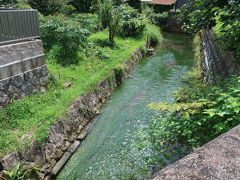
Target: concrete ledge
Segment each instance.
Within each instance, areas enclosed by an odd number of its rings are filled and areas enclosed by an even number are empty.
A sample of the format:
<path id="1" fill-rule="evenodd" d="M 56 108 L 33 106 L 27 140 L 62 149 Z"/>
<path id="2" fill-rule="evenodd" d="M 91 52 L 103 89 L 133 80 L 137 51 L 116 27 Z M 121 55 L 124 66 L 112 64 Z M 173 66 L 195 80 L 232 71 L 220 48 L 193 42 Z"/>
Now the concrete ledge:
<path id="1" fill-rule="evenodd" d="M 226 133 L 218 137 L 182 159 L 173 164 L 168 166 L 160 171 L 151 179 L 154 180 L 215 180 L 235 180 L 240 179 L 240 125 L 239 125 Z"/>
<path id="2" fill-rule="evenodd" d="M 14 76 L 18 74 L 23 73 L 30 70 L 34 69 L 41 66 L 45 64 L 44 54 L 40 54 L 42 55 L 34 56 L 36 57 L 27 58 L 23 60 L 19 61 L 17 61 L 1 66 L 0 67 L 0 80 L 9 77 Z"/>
<path id="3" fill-rule="evenodd" d="M 29 58 L 34 57 L 39 55 L 44 54 L 43 51 L 42 41 L 40 40 L 35 40 L 31 41 L 27 41 L 13 44 L 2 46 L 0 46 L 0 55 L 1 53 L 0 60 L 0 66 L 18 61 L 20 61 Z"/>

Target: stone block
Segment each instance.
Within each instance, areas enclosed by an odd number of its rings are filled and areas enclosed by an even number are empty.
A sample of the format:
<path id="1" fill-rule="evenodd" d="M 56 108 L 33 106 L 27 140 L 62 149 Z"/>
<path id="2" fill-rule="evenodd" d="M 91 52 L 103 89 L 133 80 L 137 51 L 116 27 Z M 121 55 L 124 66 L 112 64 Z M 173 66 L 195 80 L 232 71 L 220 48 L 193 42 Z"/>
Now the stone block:
<path id="1" fill-rule="evenodd" d="M 5 80 L 1 80 L 0 83 L 0 91 L 6 91 L 4 90 L 8 89 L 8 87 L 10 83 L 10 81 L 9 83 L 10 79 L 3 79 Z"/>
<path id="2" fill-rule="evenodd" d="M 6 104 L 8 104 L 6 103 L 10 100 L 9 99 L 8 95 L 0 91 L 0 106 L 4 106 Z"/>
<path id="3" fill-rule="evenodd" d="M 8 90 L 8 94 L 11 95 L 9 96 L 14 98 L 20 96 L 21 92 L 21 89 L 13 85 L 10 85 Z"/>
<path id="4" fill-rule="evenodd" d="M 4 170 L 11 171 L 14 167 L 18 166 L 17 165 L 20 161 L 19 155 L 18 152 L 14 152 L 8 155 L 2 159 L 0 161 Z"/>
<path id="5" fill-rule="evenodd" d="M 15 76 L 11 78 L 11 85 L 18 87 L 21 87 L 23 85 L 24 79 L 24 75 L 22 74 L 17 75 L 19 76 Z"/>
<path id="6" fill-rule="evenodd" d="M 64 153 L 63 157 L 60 159 L 54 167 L 51 173 L 51 174 L 54 178 L 60 171 L 64 165 L 65 165 L 68 160 L 72 155 L 73 154 L 69 152 L 65 152 L 67 153 Z"/>
<path id="7" fill-rule="evenodd" d="M 33 77 L 34 76 L 32 71 L 29 71 L 25 73 L 24 76 L 24 80 L 30 82 L 31 82 L 31 81 Z"/>

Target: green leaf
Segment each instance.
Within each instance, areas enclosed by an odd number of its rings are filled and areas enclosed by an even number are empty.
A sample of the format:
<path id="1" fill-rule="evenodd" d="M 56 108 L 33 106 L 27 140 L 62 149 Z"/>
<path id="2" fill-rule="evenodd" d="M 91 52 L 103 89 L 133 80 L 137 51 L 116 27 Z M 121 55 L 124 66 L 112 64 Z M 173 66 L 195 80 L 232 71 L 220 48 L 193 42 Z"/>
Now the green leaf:
<path id="1" fill-rule="evenodd" d="M 212 116 L 216 115 L 216 110 L 214 109 L 207 109 L 209 110 L 205 110 L 204 113 L 207 114 L 211 117 L 214 117 Z"/>
<path id="2" fill-rule="evenodd" d="M 218 7 L 214 7 L 212 10 L 212 12 L 214 12 L 220 10 L 220 8 Z"/>
<path id="3" fill-rule="evenodd" d="M 230 114 L 226 112 L 220 112 L 216 113 L 216 114 L 222 117 L 225 115 Z"/>

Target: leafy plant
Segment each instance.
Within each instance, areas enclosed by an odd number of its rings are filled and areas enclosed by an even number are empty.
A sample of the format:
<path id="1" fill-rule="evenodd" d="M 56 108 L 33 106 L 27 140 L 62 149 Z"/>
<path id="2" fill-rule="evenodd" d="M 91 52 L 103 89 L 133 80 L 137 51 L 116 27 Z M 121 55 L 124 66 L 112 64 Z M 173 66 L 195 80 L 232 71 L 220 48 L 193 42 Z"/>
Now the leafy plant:
<path id="1" fill-rule="evenodd" d="M 132 1 L 127 1 L 128 4 L 132 7 L 136 9 L 140 12 L 142 11 L 142 2 L 139 0 L 130 0 Z"/>
<path id="2" fill-rule="evenodd" d="M 119 9 L 115 6 L 114 7 L 114 2 L 106 0 L 102 0 L 104 1 L 99 4 L 99 9 L 98 13 L 100 21 L 101 21 L 103 26 L 105 26 L 109 28 L 109 45 L 112 47 L 114 47 L 115 43 L 114 44 L 114 39 L 118 30 L 119 30 L 120 25 L 121 17 Z"/>
<path id="3" fill-rule="evenodd" d="M 43 18 L 41 22 L 41 29 L 44 46 L 48 51 L 52 49 L 51 53 L 57 58 L 55 58 L 57 62 L 63 65 L 76 64 L 79 62 L 78 53 L 79 52 L 81 47 L 83 47 L 87 45 L 87 37 L 89 33 L 86 29 L 82 28 L 80 24 L 74 21 L 69 20 L 69 21 L 65 20 L 64 22 L 62 18 L 54 17 L 50 17 L 46 18 Z"/>
<path id="4" fill-rule="evenodd" d="M 168 12 L 167 11 L 162 13 L 155 13 L 153 8 L 147 7 L 146 7 L 143 12 L 148 20 L 149 20 L 150 23 L 158 26 L 162 28 L 167 25 Z"/>
<path id="5" fill-rule="evenodd" d="M 151 108 L 164 111 L 168 111 L 167 116 L 169 116 L 167 125 L 166 122 L 160 122 L 160 124 L 164 133 L 168 134 L 172 132 L 176 133 L 171 135 L 175 137 L 170 139 L 182 143 L 189 145 L 191 148 L 195 148 L 209 141 L 215 137 L 227 131 L 240 123 L 240 118 L 239 114 L 240 110 L 240 98 L 239 94 L 240 82 L 240 77 L 233 77 L 228 80 L 223 87 L 219 86 L 215 86 L 203 89 L 200 89 L 199 86 L 194 86 L 190 81 L 191 88 L 183 88 L 179 91 L 177 95 L 177 99 L 180 103 L 174 105 L 170 104 L 152 104 Z M 169 139 L 162 133 L 162 139 Z M 189 97 L 186 100 L 186 94 Z"/>
<path id="6" fill-rule="evenodd" d="M 86 13 L 82 14 L 74 14 L 69 17 L 72 19 L 72 20 L 77 22 L 80 23 L 81 27 L 83 27 L 89 31 L 89 32 L 94 33 L 98 31 L 99 29 L 99 22 L 98 18 L 96 14 L 89 14 Z"/>
<path id="7" fill-rule="evenodd" d="M 14 5 L 18 3 L 18 1 L 16 0 L 0 0 L 0 7 L 4 7 L 8 8 L 13 6 Z"/>
<path id="8" fill-rule="evenodd" d="M 227 50 L 233 51 L 239 60 L 240 56 L 240 19 L 239 21 L 240 13 L 240 1 L 235 0 L 237 1 L 233 1 L 229 2 L 229 5 L 224 7 L 218 14 L 215 19 L 217 24 L 214 28 L 218 36 L 218 41 L 221 45 L 223 47 Z"/>
<path id="9" fill-rule="evenodd" d="M 76 8 L 74 6 L 70 5 L 65 5 L 61 8 L 60 12 L 68 16 L 74 13 L 76 13 Z"/>
<path id="10" fill-rule="evenodd" d="M 110 55 L 105 52 L 102 48 L 98 48 L 97 51 L 97 55 L 99 59 L 104 60 L 109 60 L 110 59 Z"/>
<path id="11" fill-rule="evenodd" d="M 26 3 L 18 3 L 14 5 L 13 8 L 20 9 L 32 9 L 31 6 Z"/>
<path id="12" fill-rule="evenodd" d="M 6 177 L 6 179 L 11 180 L 19 180 L 30 179 L 30 178 L 33 174 L 35 171 L 39 171 L 41 169 L 34 167 L 28 169 L 20 166 L 20 163 L 18 163 L 14 168 L 12 171 L 6 171 L 4 170 L 3 172 Z"/>
<path id="13" fill-rule="evenodd" d="M 70 0 L 69 3 L 71 5 L 76 9 L 78 13 L 88 13 L 90 12 L 92 3 L 97 3 L 93 0 Z"/>
<path id="14" fill-rule="evenodd" d="M 132 7 L 125 5 L 121 5 L 119 11 L 120 12 L 122 17 L 121 16 L 122 21 L 120 30 L 119 32 L 120 36 L 125 37 L 136 37 L 141 36 L 145 28 L 145 20 L 143 15 L 139 13 L 138 12 L 137 10 L 132 8 Z"/>
<path id="15" fill-rule="evenodd" d="M 63 6 L 67 4 L 67 1 L 65 0 L 28 0 L 28 4 L 34 9 L 36 9 L 41 13 L 46 16 L 49 15 L 53 15 L 60 12 Z"/>
<path id="16" fill-rule="evenodd" d="M 199 80 L 195 79 L 191 77 L 187 85 L 179 90 L 176 95 L 177 103 L 154 103 L 149 105 L 149 108 L 159 111 L 144 130 L 138 134 L 142 142 L 138 146 L 141 148 L 147 148 L 150 146 L 154 151 L 156 155 L 151 159 L 148 160 L 152 163 L 158 163 L 162 167 L 189 153 L 191 151 L 199 147 L 232 128 L 240 123 L 240 98 L 239 94 L 240 90 L 240 77 L 233 77 L 229 79 L 221 85 L 215 86 L 207 86 Z"/>
<path id="17" fill-rule="evenodd" d="M 147 39 L 148 45 L 153 46 L 155 46 L 163 40 L 163 38 L 161 34 L 160 28 L 157 26 L 151 24 L 147 24 L 146 28 L 145 33 L 147 37 Z"/>

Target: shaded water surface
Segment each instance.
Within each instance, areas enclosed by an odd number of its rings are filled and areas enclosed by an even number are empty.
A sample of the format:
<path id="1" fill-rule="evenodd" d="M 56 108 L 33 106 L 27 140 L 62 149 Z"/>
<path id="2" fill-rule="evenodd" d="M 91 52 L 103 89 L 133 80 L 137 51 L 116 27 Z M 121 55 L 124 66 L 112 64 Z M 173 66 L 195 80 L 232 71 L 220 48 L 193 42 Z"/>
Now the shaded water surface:
<path id="1" fill-rule="evenodd" d="M 134 145 L 136 142 L 135 134 L 150 121 L 155 112 L 147 108 L 148 103 L 165 101 L 169 102 L 174 101 L 172 94 L 181 84 L 181 78 L 186 72 L 190 70 L 193 65 L 192 48 L 192 39 L 186 35 L 165 34 L 165 40 L 164 47 L 160 47 L 155 56 L 144 59 L 141 63 L 136 66 L 129 79 L 124 82 L 119 89 L 114 92 L 112 97 L 102 109 L 102 113 L 95 120 L 95 124 L 92 130 L 75 154 L 74 154 L 58 177 L 58 179 L 71 180 L 71 179 L 92 180 L 125 179 L 143 179 L 151 175 L 151 169 L 145 158 L 147 156 L 151 156 L 151 152 L 139 151 Z"/>

